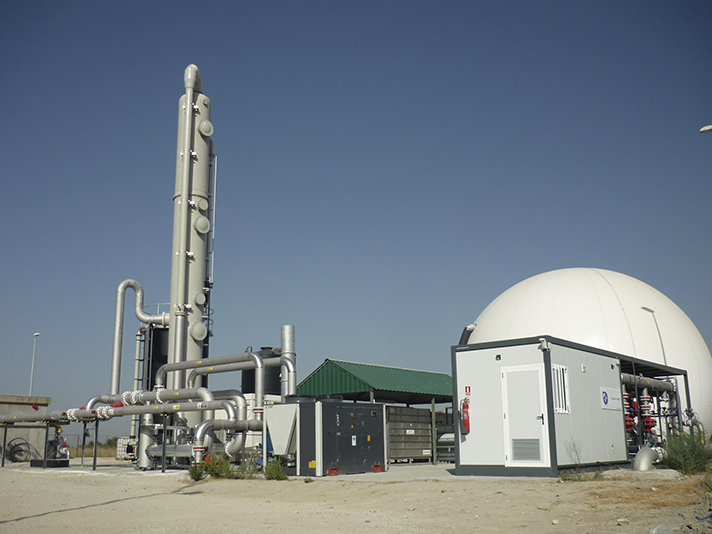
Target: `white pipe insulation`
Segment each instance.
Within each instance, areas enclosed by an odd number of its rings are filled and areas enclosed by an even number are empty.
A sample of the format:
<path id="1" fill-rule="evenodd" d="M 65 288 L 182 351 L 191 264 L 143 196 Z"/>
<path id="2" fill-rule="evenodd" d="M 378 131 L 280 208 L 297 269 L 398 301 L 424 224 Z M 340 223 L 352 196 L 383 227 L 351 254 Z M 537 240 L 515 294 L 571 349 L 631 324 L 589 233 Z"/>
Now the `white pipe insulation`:
<path id="1" fill-rule="evenodd" d="M 295 329 L 294 325 L 282 325 L 281 330 L 281 355 L 283 360 L 281 374 L 281 394 L 283 403 L 286 396 L 296 394 L 296 363 L 295 340 Z M 287 363 L 290 362 L 291 366 Z"/>
<path id="2" fill-rule="evenodd" d="M 168 372 L 182 371 L 190 369 L 205 368 L 227 363 L 250 362 L 251 366 L 255 368 L 255 396 L 256 400 L 254 409 L 255 415 L 258 419 L 262 418 L 264 403 L 264 362 L 261 356 L 253 352 L 211 358 L 203 360 L 169 363 L 160 367 L 156 373 L 155 388 L 160 389 L 164 387 L 166 376 Z"/>
<path id="3" fill-rule="evenodd" d="M 237 362 L 203 367 L 196 367 L 187 378 L 187 387 L 194 387 L 199 376 L 220 373 L 240 371 L 253 369 L 255 365 L 251 362 Z M 282 370 L 282 381 L 287 383 L 286 395 L 292 395 L 296 394 L 296 369 L 292 360 L 285 356 L 263 359 L 264 368 L 280 366 L 286 369 L 286 373 Z M 284 402 L 284 395 L 282 399 Z"/>
<path id="4" fill-rule="evenodd" d="M 121 362 L 123 335 L 123 329 L 125 302 L 125 293 L 128 288 L 134 289 L 135 294 L 135 305 L 134 309 L 136 317 L 143 323 L 150 324 L 160 324 L 165 326 L 169 325 L 170 317 L 168 313 L 157 315 L 146 314 L 143 310 L 144 294 L 142 286 L 135 280 L 127 279 L 120 283 L 117 290 L 114 333 L 111 371 L 110 394 L 118 394 L 120 390 Z"/>

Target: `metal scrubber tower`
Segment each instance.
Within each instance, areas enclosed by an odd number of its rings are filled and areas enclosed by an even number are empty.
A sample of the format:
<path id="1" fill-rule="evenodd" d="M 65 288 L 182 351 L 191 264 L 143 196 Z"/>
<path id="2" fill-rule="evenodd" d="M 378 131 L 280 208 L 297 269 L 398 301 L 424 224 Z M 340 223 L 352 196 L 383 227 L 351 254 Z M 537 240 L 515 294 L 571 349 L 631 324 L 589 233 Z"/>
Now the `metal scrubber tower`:
<path id="1" fill-rule="evenodd" d="M 209 332 L 207 311 L 212 280 L 210 273 L 211 254 L 212 174 L 214 156 L 212 138 L 213 126 L 210 120 L 211 104 L 209 98 L 202 94 L 200 73 L 194 64 L 186 68 L 184 78 L 186 92 L 179 101 L 178 141 L 177 145 L 172 256 L 168 363 L 200 360 L 208 356 L 204 350 Z M 167 386 L 172 389 L 185 389 L 185 371 L 176 371 L 171 377 Z M 196 421 L 188 421 L 194 425 L 200 418 L 199 413 L 191 414 Z"/>

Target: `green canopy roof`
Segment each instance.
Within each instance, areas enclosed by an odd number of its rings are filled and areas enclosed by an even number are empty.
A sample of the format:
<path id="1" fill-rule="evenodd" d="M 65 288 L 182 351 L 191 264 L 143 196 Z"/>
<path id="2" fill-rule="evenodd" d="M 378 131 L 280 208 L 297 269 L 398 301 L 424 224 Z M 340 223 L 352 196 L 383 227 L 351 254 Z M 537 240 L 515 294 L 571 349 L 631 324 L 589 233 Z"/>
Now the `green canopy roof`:
<path id="1" fill-rule="evenodd" d="M 404 403 L 409 404 L 420 404 L 431 403 L 434 398 L 436 403 L 452 402 L 452 380 L 449 375 L 442 373 L 407 369 L 326 359 L 324 363 L 299 384 L 296 392 L 300 395 L 320 396 L 325 395 L 341 395 L 344 399 L 351 400 Z"/>

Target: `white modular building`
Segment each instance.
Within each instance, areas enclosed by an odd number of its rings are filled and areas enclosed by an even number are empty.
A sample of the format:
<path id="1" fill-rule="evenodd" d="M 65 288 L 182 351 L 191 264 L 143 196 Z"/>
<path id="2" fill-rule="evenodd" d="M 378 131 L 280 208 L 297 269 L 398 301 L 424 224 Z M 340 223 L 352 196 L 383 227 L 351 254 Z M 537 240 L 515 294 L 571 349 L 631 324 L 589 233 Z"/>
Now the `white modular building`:
<path id="1" fill-rule="evenodd" d="M 712 373 L 712 357 L 700 333 L 685 313 L 661 292 L 632 277 L 604 269 L 576 268 L 547 272 L 522 281 L 498 296 L 463 332 L 458 345 L 452 347 L 453 401 L 461 422 L 456 427 L 457 472 L 463 474 L 555 474 L 560 467 L 625 462 L 643 445 L 659 446 L 667 431 L 680 432 L 686 425 L 703 431 L 712 425 L 712 389 L 705 385 Z"/>
<path id="2" fill-rule="evenodd" d="M 547 336 L 452 347 L 453 397 L 460 421 L 455 426 L 456 458 L 456 475 L 556 476 L 565 468 L 629 463 L 633 453 L 642 443 L 682 425 L 678 383 L 687 383 L 685 370 L 656 365 L 629 357 Z M 639 403 L 646 414 L 633 414 Z M 682 403 L 686 408 L 690 399 L 683 399 Z"/>

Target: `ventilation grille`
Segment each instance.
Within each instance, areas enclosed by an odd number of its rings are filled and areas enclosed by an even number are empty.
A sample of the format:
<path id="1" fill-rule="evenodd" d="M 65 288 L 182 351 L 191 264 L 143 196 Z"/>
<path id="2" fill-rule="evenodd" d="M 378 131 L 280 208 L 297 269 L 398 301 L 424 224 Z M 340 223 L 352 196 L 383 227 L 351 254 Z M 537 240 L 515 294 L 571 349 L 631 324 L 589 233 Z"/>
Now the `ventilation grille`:
<path id="1" fill-rule="evenodd" d="M 541 461 L 540 450 L 540 439 L 512 439 L 512 452 L 514 461 Z"/>

